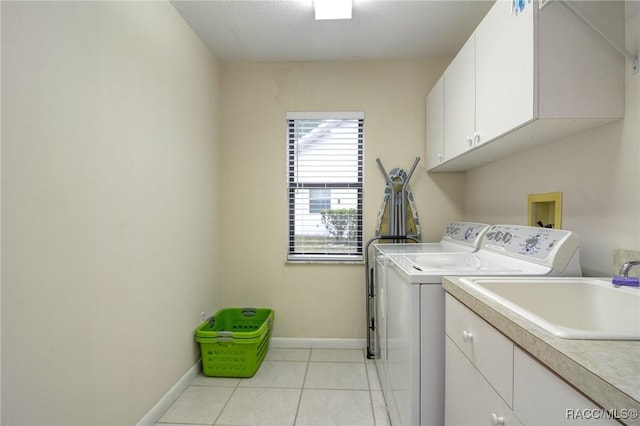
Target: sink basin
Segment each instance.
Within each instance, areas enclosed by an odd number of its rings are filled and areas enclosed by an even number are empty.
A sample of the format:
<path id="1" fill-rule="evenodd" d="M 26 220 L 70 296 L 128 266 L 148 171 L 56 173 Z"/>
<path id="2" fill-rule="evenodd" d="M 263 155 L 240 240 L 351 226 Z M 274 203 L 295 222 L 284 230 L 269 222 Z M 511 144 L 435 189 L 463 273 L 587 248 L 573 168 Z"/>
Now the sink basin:
<path id="1" fill-rule="evenodd" d="M 552 334 L 558 337 L 570 339 L 609 340 L 640 340 L 640 288 L 614 287 L 610 280 L 594 278 L 563 278 L 555 277 L 533 278 L 518 277 L 500 278 L 482 278 L 462 278 L 462 282 L 475 289 Z"/>

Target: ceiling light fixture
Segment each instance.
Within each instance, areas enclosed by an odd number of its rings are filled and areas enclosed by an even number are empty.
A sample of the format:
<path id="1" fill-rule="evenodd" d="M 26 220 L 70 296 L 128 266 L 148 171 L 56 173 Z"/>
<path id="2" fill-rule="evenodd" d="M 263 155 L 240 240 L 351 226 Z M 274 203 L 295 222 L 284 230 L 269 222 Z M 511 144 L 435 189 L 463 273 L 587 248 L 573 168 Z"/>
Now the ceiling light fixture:
<path id="1" fill-rule="evenodd" d="M 352 19 L 352 0 L 313 0 L 315 15 L 315 20 Z"/>

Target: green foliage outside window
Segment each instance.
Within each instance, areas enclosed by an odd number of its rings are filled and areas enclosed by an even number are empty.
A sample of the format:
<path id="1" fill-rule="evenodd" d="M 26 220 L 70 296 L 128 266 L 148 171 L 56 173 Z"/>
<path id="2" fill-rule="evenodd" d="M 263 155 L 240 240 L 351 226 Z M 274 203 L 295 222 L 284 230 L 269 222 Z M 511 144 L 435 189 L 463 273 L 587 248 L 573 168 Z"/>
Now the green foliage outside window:
<path id="1" fill-rule="evenodd" d="M 357 226 L 358 220 L 357 213 L 357 209 L 327 209 L 321 211 L 321 221 L 332 237 L 339 241 L 344 240 L 355 239 L 357 236 Z"/>

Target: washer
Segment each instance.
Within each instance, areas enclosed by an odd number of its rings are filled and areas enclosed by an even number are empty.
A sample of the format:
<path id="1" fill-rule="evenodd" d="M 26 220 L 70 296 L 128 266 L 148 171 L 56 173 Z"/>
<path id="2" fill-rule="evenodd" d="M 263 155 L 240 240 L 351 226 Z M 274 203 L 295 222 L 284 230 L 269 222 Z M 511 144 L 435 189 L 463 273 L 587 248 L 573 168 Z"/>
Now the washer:
<path id="1" fill-rule="evenodd" d="M 581 276 L 579 257 L 579 237 L 571 231 L 512 225 L 495 225 L 487 231 L 477 252 L 467 253 L 415 253 L 391 254 L 385 257 L 383 267 L 385 291 L 384 302 L 380 307 L 385 309 L 380 316 L 385 318 L 384 352 L 380 353 L 382 367 L 378 370 L 389 415 L 393 425 L 443 425 L 444 420 L 444 291 L 441 284 L 443 276 L 455 275 L 550 276 Z"/>
<path id="2" fill-rule="evenodd" d="M 367 291 L 367 322 L 368 326 L 367 347 L 367 358 L 374 358 L 379 377 L 383 380 L 388 377 L 383 359 L 386 359 L 386 333 L 384 268 L 386 258 L 391 255 L 403 254 L 452 253 L 470 253 L 478 250 L 483 237 L 491 225 L 474 222 L 452 222 L 445 227 L 440 242 L 432 243 L 374 244 L 373 248 L 375 263 L 372 271 L 366 271 L 372 274 Z M 384 382 L 383 387 L 388 384 Z"/>

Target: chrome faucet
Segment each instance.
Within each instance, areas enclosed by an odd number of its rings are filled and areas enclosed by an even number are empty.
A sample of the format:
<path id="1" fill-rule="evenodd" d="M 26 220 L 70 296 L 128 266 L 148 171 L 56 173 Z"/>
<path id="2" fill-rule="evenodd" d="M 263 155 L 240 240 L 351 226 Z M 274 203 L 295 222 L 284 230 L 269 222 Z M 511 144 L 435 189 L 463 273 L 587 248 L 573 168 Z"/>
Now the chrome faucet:
<path id="1" fill-rule="evenodd" d="M 619 275 L 623 276 L 624 278 L 628 277 L 629 271 L 635 267 L 639 267 L 640 265 L 640 260 L 636 260 L 634 261 L 630 261 L 625 263 L 621 266 Z"/>

